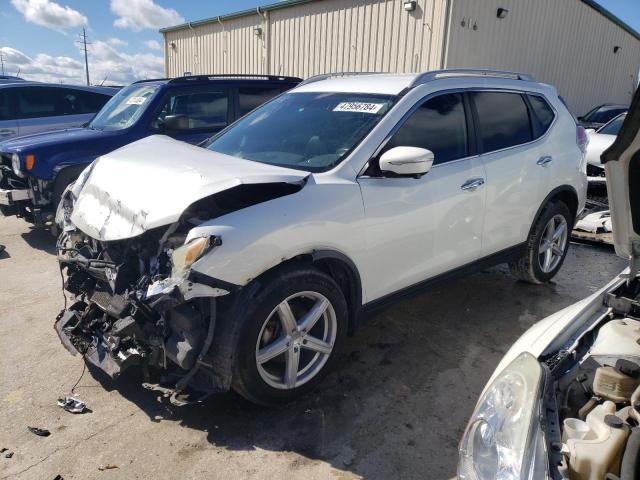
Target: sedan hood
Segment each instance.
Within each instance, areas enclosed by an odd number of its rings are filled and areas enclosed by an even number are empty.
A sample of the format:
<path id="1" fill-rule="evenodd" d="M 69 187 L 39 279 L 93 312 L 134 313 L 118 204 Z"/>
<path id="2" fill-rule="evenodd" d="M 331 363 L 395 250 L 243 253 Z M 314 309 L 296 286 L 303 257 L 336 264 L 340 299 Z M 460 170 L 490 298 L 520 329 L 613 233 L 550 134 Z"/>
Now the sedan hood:
<path id="1" fill-rule="evenodd" d="M 184 210 L 195 201 L 242 184 L 279 183 L 299 183 L 309 176 L 308 172 L 284 168 L 241 159 L 218 153 L 177 141 L 165 136 L 156 135 L 140 140 L 99 158 L 90 168 L 88 175 L 81 175 L 84 182 L 76 200 L 71 218 L 74 225 L 88 235 L 101 241 L 110 241 L 134 237 L 149 229 L 170 224 L 178 220 Z"/>
<path id="2" fill-rule="evenodd" d="M 615 141 L 602 155 L 601 159 L 605 167 L 605 172 L 612 222 L 615 247 L 617 254 L 630 259 L 631 276 L 635 278 L 640 268 L 640 87 L 636 92 L 631 106 Z"/>

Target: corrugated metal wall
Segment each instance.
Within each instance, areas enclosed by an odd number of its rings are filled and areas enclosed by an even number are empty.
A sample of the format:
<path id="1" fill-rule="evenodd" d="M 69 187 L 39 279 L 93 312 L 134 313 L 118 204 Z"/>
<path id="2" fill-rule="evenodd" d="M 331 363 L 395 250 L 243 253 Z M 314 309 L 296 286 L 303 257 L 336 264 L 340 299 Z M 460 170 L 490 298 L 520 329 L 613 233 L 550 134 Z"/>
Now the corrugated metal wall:
<path id="1" fill-rule="evenodd" d="M 403 0 L 318 0 L 224 20 L 210 22 L 165 32 L 166 75 L 173 77 L 189 72 L 196 74 L 217 73 L 264 73 L 306 77 L 320 73 L 346 71 L 414 72 L 446 67 L 475 67 L 505 69 L 531 73 L 541 81 L 556 85 L 575 113 L 584 113 L 594 105 L 605 102 L 628 103 L 634 88 L 640 63 L 640 41 L 610 20 L 580 0 L 451 0 L 451 15 L 447 14 L 447 0 L 418 0 L 416 9 L 410 13 L 403 9 Z M 496 14 L 498 7 L 510 10 L 506 18 L 498 19 Z M 262 28 L 261 36 L 255 34 L 254 27 Z M 613 54 L 614 46 L 621 46 L 619 53 Z"/>
<path id="2" fill-rule="evenodd" d="M 419 0 L 413 12 L 404 11 L 402 0 L 365 1 L 324 0 L 269 12 L 271 23 L 271 72 L 279 74 L 292 74 L 303 77 L 326 72 L 359 71 L 413 72 L 439 68 L 441 64 L 445 21 L 446 0 Z"/>
<path id="3" fill-rule="evenodd" d="M 574 113 L 583 114 L 595 105 L 607 102 L 629 103 L 636 84 L 640 61 L 640 41 L 589 6 L 578 0 L 454 0 L 450 20 L 450 37 L 447 49 L 447 67 L 483 67 L 521 71 L 533 74 L 537 80 L 555 85 Z M 509 9 L 506 19 L 497 19 L 497 8 Z M 622 47 L 617 54 L 613 52 L 614 46 Z"/>
<path id="4" fill-rule="evenodd" d="M 402 0 L 321 0 L 262 13 L 165 32 L 165 59 L 167 76 L 181 76 L 184 72 L 201 73 L 266 73 L 306 77 L 320 73 L 343 71 L 373 71 L 410 72 L 441 68 L 446 11 L 446 0 L 418 0 L 416 9 L 412 12 L 404 11 Z M 262 35 L 255 36 L 254 27 L 262 27 Z"/>
<path id="5" fill-rule="evenodd" d="M 257 14 L 252 16 L 245 16 L 224 21 L 206 24 L 165 33 L 165 52 L 166 72 L 169 77 L 182 76 L 186 71 L 194 74 L 223 73 L 253 73 L 258 74 L 267 73 L 266 36 L 257 36 L 254 32 L 254 27 L 265 27 L 262 16 Z"/>

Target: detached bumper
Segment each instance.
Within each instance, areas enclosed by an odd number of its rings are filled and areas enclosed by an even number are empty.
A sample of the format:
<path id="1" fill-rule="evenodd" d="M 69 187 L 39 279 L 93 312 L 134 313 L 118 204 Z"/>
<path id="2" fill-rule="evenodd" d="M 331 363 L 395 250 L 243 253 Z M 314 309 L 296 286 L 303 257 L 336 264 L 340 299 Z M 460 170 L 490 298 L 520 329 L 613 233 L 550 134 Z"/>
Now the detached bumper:
<path id="1" fill-rule="evenodd" d="M 7 206 L 13 206 L 18 202 L 30 200 L 29 189 L 15 189 L 11 190 L 5 189 L 0 189 L 0 205 Z"/>

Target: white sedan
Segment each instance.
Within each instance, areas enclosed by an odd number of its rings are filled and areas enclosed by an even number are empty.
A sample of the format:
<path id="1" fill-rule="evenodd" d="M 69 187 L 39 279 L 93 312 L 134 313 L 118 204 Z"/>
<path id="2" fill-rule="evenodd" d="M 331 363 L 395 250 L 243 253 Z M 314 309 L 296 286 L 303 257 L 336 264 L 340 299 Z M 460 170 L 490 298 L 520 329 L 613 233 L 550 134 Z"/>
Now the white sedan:
<path id="1" fill-rule="evenodd" d="M 617 116 L 603 126 L 596 130 L 588 129 L 587 133 L 589 137 L 589 142 L 586 155 L 587 165 L 587 172 L 590 183 L 599 183 L 604 184 L 604 168 L 601 162 L 600 157 L 604 150 L 611 146 L 615 140 L 626 117 L 626 112 Z"/>
<path id="2" fill-rule="evenodd" d="M 597 293 L 548 317 L 531 327 L 512 347 L 498 366 L 481 395 L 463 436 L 459 450 L 458 478 L 466 480 L 511 479 L 566 479 L 591 480 L 640 478 L 640 351 L 640 107 L 640 88 L 615 141 L 602 155 L 610 204 L 616 253 L 630 260 L 630 266 Z"/>

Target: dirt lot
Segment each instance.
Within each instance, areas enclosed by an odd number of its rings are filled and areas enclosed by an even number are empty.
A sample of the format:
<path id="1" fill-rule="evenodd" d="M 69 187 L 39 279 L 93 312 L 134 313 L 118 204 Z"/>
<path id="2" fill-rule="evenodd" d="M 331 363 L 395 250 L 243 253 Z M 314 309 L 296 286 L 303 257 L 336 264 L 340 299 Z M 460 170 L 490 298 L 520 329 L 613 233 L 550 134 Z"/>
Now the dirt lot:
<path id="1" fill-rule="evenodd" d="M 536 287 L 515 282 L 503 266 L 446 285 L 387 309 L 374 317 L 348 342 L 341 369 L 329 375 L 314 394 L 293 405 L 273 410 L 254 407 L 233 394 L 220 395 L 197 407 L 176 408 L 158 400 L 156 394 L 142 389 L 135 374 L 123 377 L 115 384 L 86 372 L 76 391 L 93 411 L 83 415 L 71 415 L 56 406 L 57 397 L 69 392 L 84 368 L 80 358 L 69 355 L 59 342 L 51 325 L 62 304 L 59 270 L 54 257 L 53 239 L 48 233 L 32 230 L 21 220 L 0 218 L 0 242 L 8 247 L 0 259 L 0 446 L 14 453 L 12 459 L 0 454 L 0 478 L 52 480 L 59 473 L 64 479 L 293 478 L 444 479 L 455 473 L 458 441 L 480 391 L 503 353 L 524 330 L 541 318 L 595 291 L 626 265 L 606 248 L 573 245 L 556 284 Z M 27 425 L 50 429 L 50 437 L 39 437 L 27 431 Z M 108 463 L 118 468 L 99 470 Z"/>

